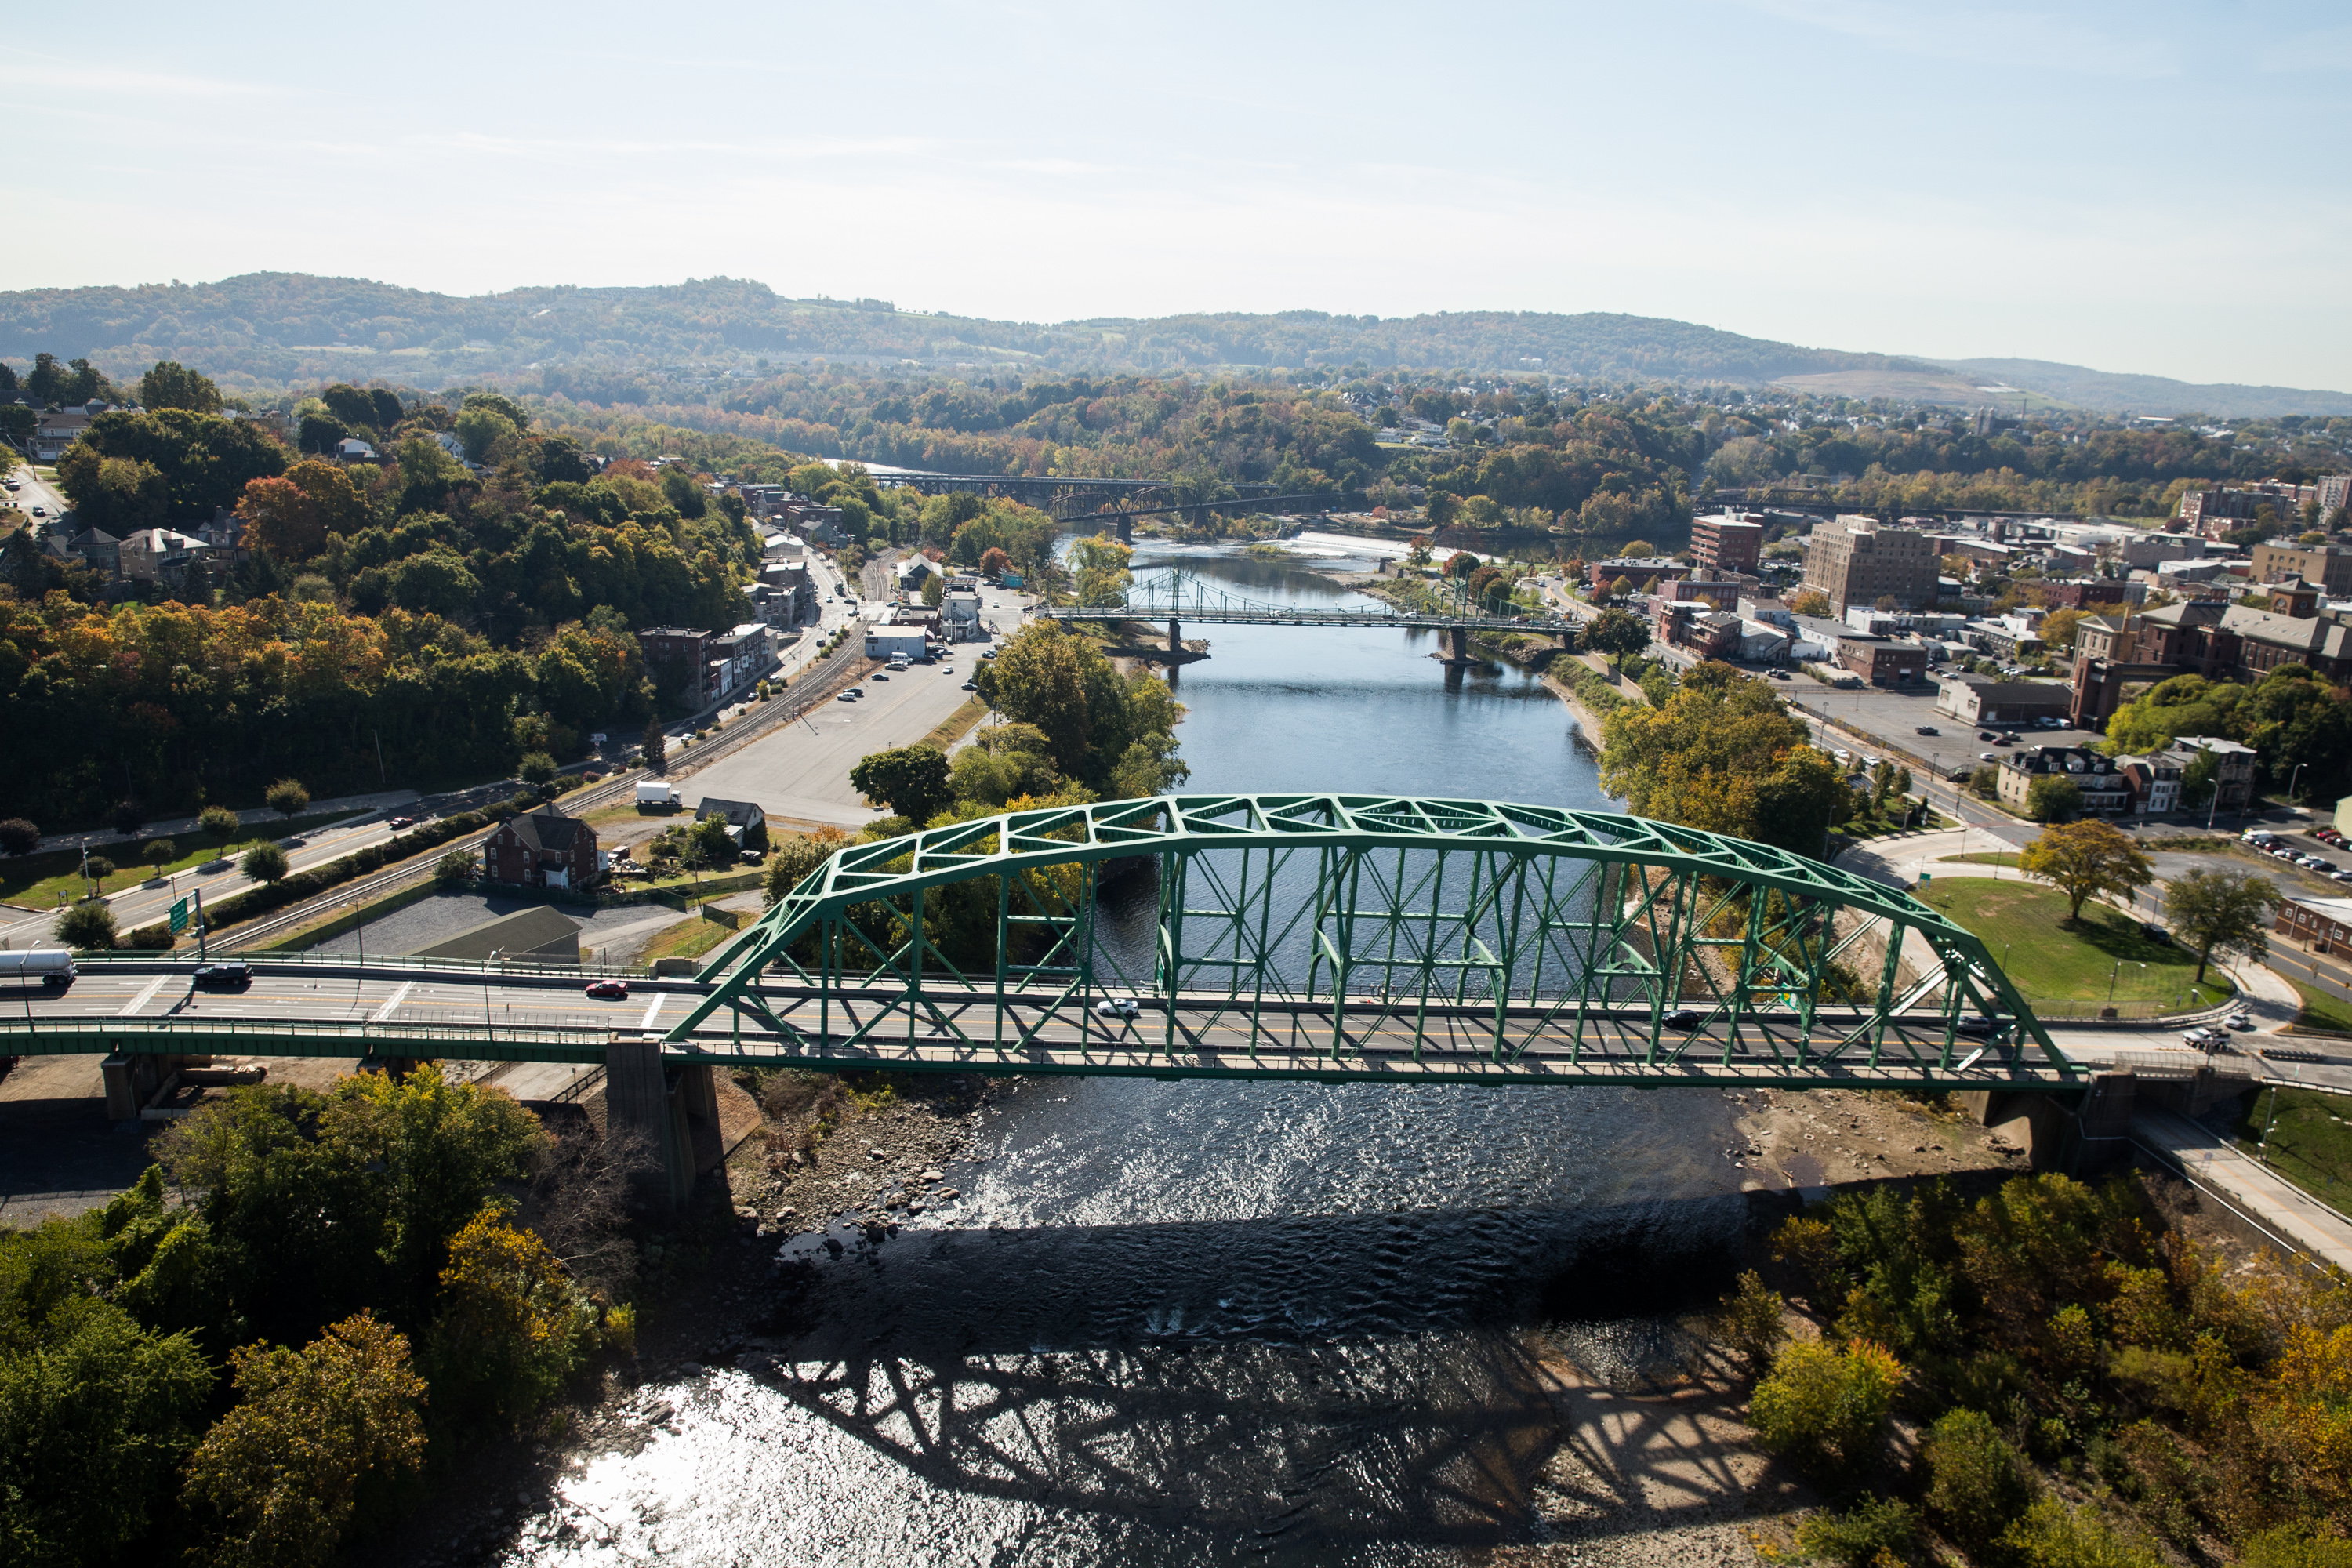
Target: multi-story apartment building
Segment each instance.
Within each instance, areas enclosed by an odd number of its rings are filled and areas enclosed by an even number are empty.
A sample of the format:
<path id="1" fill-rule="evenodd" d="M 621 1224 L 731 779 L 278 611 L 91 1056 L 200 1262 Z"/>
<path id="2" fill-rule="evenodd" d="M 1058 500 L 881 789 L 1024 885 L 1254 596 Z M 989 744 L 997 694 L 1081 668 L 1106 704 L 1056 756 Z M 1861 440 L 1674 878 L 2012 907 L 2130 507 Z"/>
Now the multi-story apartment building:
<path id="1" fill-rule="evenodd" d="M 1754 575 L 1759 563 L 1765 521 L 1760 515 L 1726 513 L 1695 517 L 1692 525 L 1691 557 L 1702 575 L 1717 578 L 1735 574 Z"/>
<path id="2" fill-rule="evenodd" d="M 1933 540 L 1926 533 L 1911 529 L 1884 527 L 1867 516 L 1845 515 L 1811 531 L 1806 545 L 1803 586 L 1827 595 L 1837 616 L 1852 605 L 1872 606 L 1889 597 L 1902 609 L 1931 608 L 1937 601 L 1939 564 Z"/>
<path id="3" fill-rule="evenodd" d="M 1999 765 L 1998 795 L 2004 804 L 2021 811 L 2026 807 L 2032 785 L 2041 778 L 2056 775 L 2071 778 L 2082 792 L 2082 813 L 2091 816 L 2110 816 L 2124 815 L 2131 805 L 2133 788 L 2115 760 L 2084 747 L 2029 747 L 2002 759 Z"/>
<path id="4" fill-rule="evenodd" d="M 2260 585 L 2285 580 L 2298 580 L 2316 585 L 2331 597 L 2352 594 L 2352 548 L 2326 545 L 2304 546 L 2275 541 L 2254 545 L 2251 552 L 2249 582 Z"/>

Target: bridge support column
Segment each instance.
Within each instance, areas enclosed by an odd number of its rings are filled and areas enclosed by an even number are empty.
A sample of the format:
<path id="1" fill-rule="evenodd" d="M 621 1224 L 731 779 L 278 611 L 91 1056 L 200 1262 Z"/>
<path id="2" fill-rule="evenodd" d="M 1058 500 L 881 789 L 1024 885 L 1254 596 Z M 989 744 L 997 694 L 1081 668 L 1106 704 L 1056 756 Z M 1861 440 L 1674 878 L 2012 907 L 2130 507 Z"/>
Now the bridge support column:
<path id="1" fill-rule="evenodd" d="M 1168 621 L 1168 638 L 1167 650 L 1171 656 L 1181 653 L 1181 632 L 1180 624 L 1178 618 L 1172 617 Z"/>
<path id="2" fill-rule="evenodd" d="M 1965 1090 L 1956 1098 L 1980 1125 L 2002 1128 L 2025 1146 L 2035 1172 L 2081 1175 L 2095 1173 L 2128 1160 L 2127 1132 L 2137 1089 L 2133 1073 L 2095 1073 L 2086 1088 L 2074 1097 L 2060 1092 Z"/>
<path id="3" fill-rule="evenodd" d="M 608 1044 L 606 1065 L 606 1138 L 616 1157 L 624 1161 L 639 1201 L 657 1210 L 669 1211 L 681 1206 L 691 1188 L 694 1174 L 685 1097 L 672 1089 L 660 1058 L 658 1038 L 616 1037 Z M 703 1068 L 704 1084 L 708 1088 L 708 1069 Z"/>
<path id="4" fill-rule="evenodd" d="M 1125 515 L 1120 515 L 1117 521 L 1117 536 L 1120 543 L 1131 546 L 1133 542 L 1132 519 Z"/>
<path id="5" fill-rule="evenodd" d="M 1467 664 L 1475 661 L 1469 647 L 1469 633 L 1467 627 L 1454 626 L 1445 628 L 1445 651 L 1442 657 L 1447 664 Z"/>

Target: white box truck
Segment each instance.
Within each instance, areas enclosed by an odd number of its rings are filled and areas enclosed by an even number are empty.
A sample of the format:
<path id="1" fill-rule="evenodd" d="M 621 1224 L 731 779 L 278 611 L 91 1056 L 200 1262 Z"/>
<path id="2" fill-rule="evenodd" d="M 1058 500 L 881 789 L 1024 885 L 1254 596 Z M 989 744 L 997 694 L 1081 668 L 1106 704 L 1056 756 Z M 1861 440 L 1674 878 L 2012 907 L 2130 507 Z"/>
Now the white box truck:
<path id="1" fill-rule="evenodd" d="M 675 785 L 660 782 L 640 782 L 635 784 L 635 804 L 639 808 L 675 806 L 681 803 L 680 793 Z"/>
<path id="2" fill-rule="evenodd" d="M 77 973 L 71 952 L 64 949 L 29 949 L 0 952 L 0 979 L 12 979 L 23 984 L 37 980 L 46 987 L 62 987 L 71 983 Z"/>

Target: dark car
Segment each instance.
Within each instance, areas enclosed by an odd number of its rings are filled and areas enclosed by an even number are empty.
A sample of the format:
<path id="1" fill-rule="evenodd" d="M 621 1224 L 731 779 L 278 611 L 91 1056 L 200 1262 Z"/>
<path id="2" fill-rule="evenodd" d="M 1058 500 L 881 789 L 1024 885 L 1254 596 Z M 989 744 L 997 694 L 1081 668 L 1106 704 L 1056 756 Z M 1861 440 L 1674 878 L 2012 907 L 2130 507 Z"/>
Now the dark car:
<path id="1" fill-rule="evenodd" d="M 1922 735 L 1932 736 L 1940 735 L 1940 731 L 1937 726 L 1929 725 L 1916 726 L 1916 733 Z"/>
<path id="2" fill-rule="evenodd" d="M 1996 739 L 1996 732 L 1989 730 L 1980 730 L 1978 733 L 1978 738 L 1982 741 L 1991 741 Z"/>
<path id="3" fill-rule="evenodd" d="M 1687 1030 L 1697 1028 L 1703 1016 L 1697 1010 L 1684 1008 L 1668 1013 L 1662 1020 L 1662 1026 L 1668 1029 Z"/>
<path id="4" fill-rule="evenodd" d="M 603 978 L 589 983 L 584 988 L 584 994 L 591 998 L 615 1000 L 627 1000 L 629 994 L 625 982 L 611 978 Z"/>
<path id="5" fill-rule="evenodd" d="M 251 984 L 254 971 L 249 963 L 238 962 L 199 964 L 192 977 L 196 987 L 205 989 L 241 989 Z"/>
<path id="6" fill-rule="evenodd" d="M 2152 922 L 2143 922 L 2139 928 L 2141 934 L 2149 941 L 2161 944 L 2170 944 L 2173 937 L 2167 928 Z"/>
<path id="7" fill-rule="evenodd" d="M 1969 1016 L 1958 1019 L 1955 1026 L 1958 1033 L 1963 1036 L 1973 1037 L 1986 1037 L 1994 1034 L 1999 1026 L 1993 1019 L 1980 1016 Z"/>

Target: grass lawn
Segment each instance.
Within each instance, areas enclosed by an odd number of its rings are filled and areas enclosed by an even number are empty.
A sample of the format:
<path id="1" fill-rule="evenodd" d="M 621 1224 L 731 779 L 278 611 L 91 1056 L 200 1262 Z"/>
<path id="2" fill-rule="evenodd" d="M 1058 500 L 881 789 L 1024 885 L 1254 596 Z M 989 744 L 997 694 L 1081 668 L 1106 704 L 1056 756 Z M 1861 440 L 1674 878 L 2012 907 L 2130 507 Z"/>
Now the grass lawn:
<path id="1" fill-rule="evenodd" d="M 699 957 L 737 932 L 719 923 L 698 916 L 682 920 L 662 930 L 647 942 L 641 954 L 641 962 L 649 965 L 658 959 L 667 957 Z"/>
<path id="2" fill-rule="evenodd" d="M 982 721 L 989 710 L 987 703 L 975 692 L 919 742 L 933 745 L 943 751 L 950 747 Z"/>
<path id="3" fill-rule="evenodd" d="M 2352 1212 L 2352 1097 L 2288 1089 L 2275 1090 L 2275 1121 L 2273 1125 L 2273 1092 L 2267 1089 L 2252 1098 L 2235 1131 L 2239 1146 L 2252 1154 L 2269 1128 L 2268 1146 L 2263 1155 L 2273 1170 L 2339 1211 Z"/>
<path id="4" fill-rule="evenodd" d="M 39 907 L 54 904 L 60 890 L 72 900 L 84 896 L 87 887 L 79 872 L 81 856 L 79 850 L 59 850 L 0 860 L 0 901 Z M 360 814 L 347 812 L 296 817 L 286 822 L 268 822 L 242 826 L 226 841 L 216 841 L 201 830 L 173 837 L 172 842 L 182 852 L 162 868 L 163 873 L 181 872 L 226 856 L 232 858 L 251 845 L 318 829 Z M 115 844 L 90 852 L 116 861 L 119 868 L 101 882 L 104 892 L 113 893 L 157 877 L 158 870 L 137 859 L 140 845 Z"/>
<path id="5" fill-rule="evenodd" d="M 2135 918 L 2095 903 L 2085 904 L 2078 927 L 2063 925 L 2068 900 L 2054 889 L 2033 883 L 1970 879 L 1930 885 L 1926 901 L 1984 940 L 1990 952 L 2030 1002 L 2067 1001 L 2105 1005 L 2111 993 L 2116 1002 L 2158 1002 L 2191 1008 L 2212 1005 L 2232 994 L 2228 981 L 2211 970 L 2193 998 L 2187 997 L 2196 967 L 2194 956 L 2177 944 L 2158 943 L 2142 935 Z"/>
<path id="6" fill-rule="evenodd" d="M 2299 982 L 2291 982 L 2302 999 L 2302 1008 L 2296 1022 L 2301 1026 L 2352 1034 L 2352 1004 Z"/>
<path id="7" fill-rule="evenodd" d="M 1940 857 L 1940 862 L 1961 862 L 1999 865 L 2005 868 L 2015 868 L 2019 863 L 2018 855 L 2012 852 L 1975 852 L 1963 855 Z"/>

